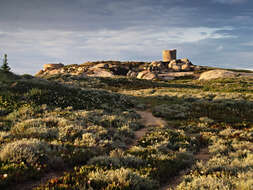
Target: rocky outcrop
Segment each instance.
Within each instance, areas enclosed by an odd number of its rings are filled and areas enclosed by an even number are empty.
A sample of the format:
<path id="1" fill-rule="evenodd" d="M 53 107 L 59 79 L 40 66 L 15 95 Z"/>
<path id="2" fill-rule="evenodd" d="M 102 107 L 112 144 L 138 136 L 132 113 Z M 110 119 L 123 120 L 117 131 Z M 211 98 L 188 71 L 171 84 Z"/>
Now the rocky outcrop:
<path id="1" fill-rule="evenodd" d="M 153 80 L 158 78 L 157 74 L 153 73 L 149 71 L 145 71 L 147 70 L 140 72 L 139 72 L 137 76 L 138 79 L 140 79 Z"/>
<path id="2" fill-rule="evenodd" d="M 114 76 L 113 72 L 110 71 L 109 67 L 110 65 L 106 63 L 100 63 L 98 64 L 97 64 L 93 66 L 88 68 L 87 70 L 87 74 L 88 76 L 97 77 L 112 77 Z"/>
<path id="3" fill-rule="evenodd" d="M 52 75 L 58 74 L 60 73 L 64 73 L 64 64 L 60 63 L 54 63 L 50 64 L 44 64 L 43 66 L 43 70 L 41 70 L 37 73 L 36 74 L 35 76 Z"/>
<path id="4" fill-rule="evenodd" d="M 50 70 L 59 69 L 65 66 L 63 65 L 65 64 L 59 63 L 57 64 L 44 64 L 43 68 L 44 72 L 46 70 Z"/>
<path id="5" fill-rule="evenodd" d="M 101 64 L 97 64 L 89 68 L 90 70 L 103 69 L 108 69 L 109 68 L 109 64 L 105 63 L 99 63 Z"/>
<path id="6" fill-rule="evenodd" d="M 136 78 L 138 74 L 138 72 L 131 70 L 129 70 L 127 74 L 127 77 Z"/>
<path id="7" fill-rule="evenodd" d="M 176 60 L 174 60 L 170 62 L 168 66 L 168 68 L 174 71 L 181 71 L 181 65 L 179 63 L 178 64 Z"/>
<path id="8" fill-rule="evenodd" d="M 85 76 L 105 77 L 122 76 L 135 77 L 141 79 L 146 79 L 151 80 L 160 78 L 162 80 L 171 80 L 176 76 L 166 75 L 170 72 L 185 72 L 194 71 L 197 69 L 202 69 L 195 66 L 186 58 L 182 59 L 177 59 L 177 49 L 172 50 L 164 50 L 162 53 L 163 61 L 154 61 L 150 63 L 148 62 L 127 62 L 113 61 L 91 62 L 87 62 L 83 64 L 79 65 L 73 64 L 75 65 L 69 65 L 65 66 L 61 63 L 57 64 L 45 64 L 44 69 L 38 72 L 35 76 L 42 76 L 60 74 L 76 75 Z"/>
<path id="9" fill-rule="evenodd" d="M 147 70 L 151 71 L 152 72 L 164 72 L 168 71 L 168 67 L 166 66 L 169 64 L 161 61 L 154 61 L 148 66 Z"/>
<path id="10" fill-rule="evenodd" d="M 162 61 L 144 62 L 126 62 L 114 61 L 92 62 L 87 62 L 83 64 L 79 65 L 75 64 L 71 65 L 66 65 L 65 67 L 62 63 L 56 64 L 45 64 L 42 70 L 35 75 L 41 77 L 49 75 L 59 75 L 57 74 L 66 75 L 64 74 L 71 75 L 76 75 L 81 77 L 85 76 L 98 77 L 105 77 L 124 76 L 142 79 L 152 80 L 156 79 L 165 80 L 171 80 L 178 76 L 172 74 L 166 75 L 169 73 L 183 73 L 194 71 L 197 67 L 192 64 L 188 59 L 174 59 L 166 62 Z M 175 58 L 176 51 L 172 50 L 170 59 Z"/>
<path id="11" fill-rule="evenodd" d="M 232 78 L 238 76 L 238 73 L 232 72 L 233 71 L 223 70 L 210 70 L 212 71 L 207 71 L 201 74 L 199 78 L 199 80 L 208 80 L 220 78 Z"/>
<path id="12" fill-rule="evenodd" d="M 91 73 L 87 74 L 88 76 L 97 77 L 113 77 L 114 76 L 112 72 L 104 70 L 105 69 L 93 69 Z"/>
<path id="13" fill-rule="evenodd" d="M 169 62 L 168 67 L 170 70 L 177 71 L 177 72 L 180 71 L 191 71 L 195 69 L 195 67 L 188 59 L 184 58 L 184 59 L 173 60 Z"/>

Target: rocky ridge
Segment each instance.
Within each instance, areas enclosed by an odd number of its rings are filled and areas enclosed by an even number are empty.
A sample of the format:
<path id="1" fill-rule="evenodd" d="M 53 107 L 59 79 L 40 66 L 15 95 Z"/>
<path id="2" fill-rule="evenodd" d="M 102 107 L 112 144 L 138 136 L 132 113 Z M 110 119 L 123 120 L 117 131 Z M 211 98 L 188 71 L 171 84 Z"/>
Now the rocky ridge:
<path id="1" fill-rule="evenodd" d="M 132 77 L 140 79 L 155 80 L 157 79 L 168 80 L 174 79 L 176 77 L 191 75 L 193 75 L 195 71 L 201 70 L 202 67 L 193 65 L 188 59 L 184 58 L 185 59 L 178 59 L 172 60 L 168 62 L 159 61 L 147 62 L 127 62 L 111 61 L 91 62 L 87 62 L 83 64 L 79 65 L 68 65 L 64 66 L 62 63 L 56 64 L 48 64 L 44 65 L 43 70 L 41 70 L 35 75 L 39 77 L 43 77 L 49 75 L 63 74 L 76 75 L 82 77 L 90 76 L 91 77 L 106 77 L 123 76 Z"/>

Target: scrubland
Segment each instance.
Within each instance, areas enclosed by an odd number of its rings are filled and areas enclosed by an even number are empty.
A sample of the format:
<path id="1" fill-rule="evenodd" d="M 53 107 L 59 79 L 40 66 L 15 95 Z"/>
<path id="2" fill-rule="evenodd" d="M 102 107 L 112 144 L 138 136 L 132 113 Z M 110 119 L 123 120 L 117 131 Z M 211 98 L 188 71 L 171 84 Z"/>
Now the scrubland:
<path id="1" fill-rule="evenodd" d="M 108 78 L 82 77 L 67 75 L 56 75 L 43 78 L 36 78 L 28 75 L 18 76 L 11 73 L 0 73 L 0 189 L 18 188 L 51 189 L 155 189 L 167 187 L 177 189 L 229 189 L 248 190 L 253 188 L 253 80 L 245 78 L 235 79 L 219 79 L 208 81 L 200 81 L 192 78 L 182 77 L 167 82 L 157 81 L 151 81 L 122 77 Z M 150 111 L 155 117 L 160 117 L 166 121 L 166 126 L 144 126 L 136 110 L 143 110 Z M 139 139 L 135 139 L 135 132 L 146 127 L 148 132 Z M 208 159 L 202 159 L 196 156 L 203 149 L 208 149 Z M 37 183 L 52 171 L 59 173 L 51 179 Z M 178 184 L 169 185 L 180 177 Z"/>

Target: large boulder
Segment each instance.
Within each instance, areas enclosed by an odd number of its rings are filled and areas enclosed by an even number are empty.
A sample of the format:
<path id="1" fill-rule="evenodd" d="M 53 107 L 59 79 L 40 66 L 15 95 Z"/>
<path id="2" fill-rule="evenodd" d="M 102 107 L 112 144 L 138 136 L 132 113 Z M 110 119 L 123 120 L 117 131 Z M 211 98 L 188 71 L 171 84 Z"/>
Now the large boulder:
<path id="1" fill-rule="evenodd" d="M 169 62 L 168 67 L 170 69 L 174 71 L 180 71 L 181 69 L 181 65 L 177 60 L 173 60 Z"/>
<path id="2" fill-rule="evenodd" d="M 77 72 L 81 73 L 85 72 L 86 68 L 82 67 L 78 67 L 77 70 Z"/>
<path id="3" fill-rule="evenodd" d="M 182 65 L 181 68 L 182 71 L 188 71 L 192 70 L 192 68 L 190 64 L 191 63 L 186 63 Z"/>
<path id="4" fill-rule="evenodd" d="M 112 72 L 102 69 L 98 69 L 100 68 L 92 70 L 92 72 L 86 75 L 89 75 L 87 76 L 98 77 L 113 77 L 114 76 Z"/>
<path id="5" fill-rule="evenodd" d="M 232 78 L 238 76 L 238 74 L 234 72 L 226 70 L 221 70 L 217 69 L 219 70 L 215 70 L 207 71 L 205 72 L 200 75 L 199 80 L 208 80 L 220 78 Z"/>
<path id="6" fill-rule="evenodd" d="M 182 63 L 186 63 L 190 64 L 192 63 L 188 60 L 190 59 L 184 58 L 178 60 Z"/>
<path id="7" fill-rule="evenodd" d="M 89 68 L 90 70 L 103 69 L 101 68 L 105 69 L 108 69 L 109 68 L 109 64 L 105 63 L 100 63 L 98 64 L 97 64 Z"/>
<path id="8" fill-rule="evenodd" d="M 48 75 L 56 75 L 62 73 L 61 70 L 62 69 L 52 69 L 54 70 L 50 70 L 46 72 Z"/>
<path id="9" fill-rule="evenodd" d="M 43 75 L 44 71 L 45 70 L 41 70 L 35 74 L 35 76 L 39 76 Z"/>
<path id="10" fill-rule="evenodd" d="M 148 70 L 151 71 L 160 72 L 164 72 L 168 70 L 167 67 L 167 63 L 160 61 L 154 61 L 149 65 Z"/>
<path id="11" fill-rule="evenodd" d="M 143 79 L 150 80 L 157 79 L 157 75 L 156 74 L 149 71 L 141 71 L 143 72 L 139 72 L 137 76 L 138 79 Z"/>
<path id="12" fill-rule="evenodd" d="M 44 64 L 43 69 L 44 71 L 49 70 L 59 69 L 65 66 L 63 65 L 65 64 L 60 63 L 58 64 Z"/>
<path id="13" fill-rule="evenodd" d="M 184 58 L 183 59 L 179 59 L 170 61 L 168 65 L 168 67 L 170 70 L 177 71 L 185 71 L 183 72 L 194 70 L 194 66 L 195 67 L 188 59 Z"/>
<path id="14" fill-rule="evenodd" d="M 127 77 L 136 78 L 138 74 L 136 71 L 130 70 L 129 70 L 127 74 Z"/>
<path id="15" fill-rule="evenodd" d="M 181 65 L 177 65 L 176 63 L 176 65 L 172 65 L 171 69 L 174 71 L 181 71 Z"/>

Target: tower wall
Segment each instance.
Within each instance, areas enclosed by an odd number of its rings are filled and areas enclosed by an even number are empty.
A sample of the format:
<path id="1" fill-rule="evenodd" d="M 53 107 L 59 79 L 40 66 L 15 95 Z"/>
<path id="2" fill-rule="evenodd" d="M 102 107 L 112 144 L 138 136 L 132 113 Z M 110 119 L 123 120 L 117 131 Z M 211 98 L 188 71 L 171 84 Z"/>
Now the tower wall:
<path id="1" fill-rule="evenodd" d="M 171 50 L 163 50 L 162 57 L 163 55 L 163 62 L 171 62 L 169 61 L 173 60 L 177 59 L 176 54 L 177 54 L 177 50 L 175 49 Z"/>

